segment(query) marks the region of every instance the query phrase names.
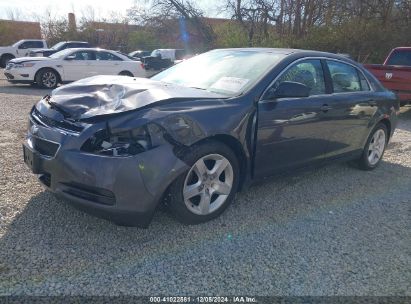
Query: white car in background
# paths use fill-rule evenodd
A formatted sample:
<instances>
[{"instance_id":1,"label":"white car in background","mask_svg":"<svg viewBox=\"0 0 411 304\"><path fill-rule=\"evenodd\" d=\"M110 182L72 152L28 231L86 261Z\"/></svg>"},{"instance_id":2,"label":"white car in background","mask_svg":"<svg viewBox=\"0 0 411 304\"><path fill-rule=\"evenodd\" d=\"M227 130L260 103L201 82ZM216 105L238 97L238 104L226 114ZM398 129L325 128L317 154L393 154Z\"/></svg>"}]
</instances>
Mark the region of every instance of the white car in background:
<instances>
[{"instance_id":1,"label":"white car in background","mask_svg":"<svg viewBox=\"0 0 411 304\"><path fill-rule=\"evenodd\" d=\"M25 57L11 60L7 65L4 73L10 83L15 83L36 84L41 87L50 89L54 88L60 83L65 83L78 80L84 78L99 75L122 75L134 77L145 77L150 76L141 65L141 62L132 59L118 52L96 48L74 48L63 50L54 54L49 57Z\"/></svg>"},{"instance_id":2,"label":"white car in background","mask_svg":"<svg viewBox=\"0 0 411 304\"><path fill-rule=\"evenodd\" d=\"M47 44L45 40L35 39L24 39L17 42L10 46L0 46L0 67L5 68L8 62L15 58L21 57L28 56L29 52L35 49L42 48L47 48Z\"/></svg>"}]
</instances>

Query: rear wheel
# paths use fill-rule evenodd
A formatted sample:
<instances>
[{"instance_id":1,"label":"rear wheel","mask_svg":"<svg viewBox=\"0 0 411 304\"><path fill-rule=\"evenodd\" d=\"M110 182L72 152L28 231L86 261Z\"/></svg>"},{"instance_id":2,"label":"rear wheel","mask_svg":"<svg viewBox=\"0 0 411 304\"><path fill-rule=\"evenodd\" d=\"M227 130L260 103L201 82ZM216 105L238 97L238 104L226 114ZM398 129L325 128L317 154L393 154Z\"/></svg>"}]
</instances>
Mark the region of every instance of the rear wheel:
<instances>
[{"instance_id":1,"label":"rear wheel","mask_svg":"<svg viewBox=\"0 0 411 304\"><path fill-rule=\"evenodd\" d=\"M134 77L134 76L131 72L127 71L123 71L119 73L119 75L124 76Z\"/></svg>"},{"instance_id":2,"label":"rear wheel","mask_svg":"<svg viewBox=\"0 0 411 304\"><path fill-rule=\"evenodd\" d=\"M50 69L41 69L37 74L35 78L37 85L43 88L48 89L53 89L57 87L59 78L57 74L54 70Z\"/></svg>"},{"instance_id":3,"label":"rear wheel","mask_svg":"<svg viewBox=\"0 0 411 304\"><path fill-rule=\"evenodd\" d=\"M217 217L226 209L233 199L238 188L239 176L239 166L235 154L225 145L221 143L212 141L196 146L190 149L183 160L191 167L187 171L174 181L170 188L169 207L178 220L187 224L196 224L210 220Z\"/></svg>"},{"instance_id":4,"label":"rear wheel","mask_svg":"<svg viewBox=\"0 0 411 304\"><path fill-rule=\"evenodd\" d=\"M364 170L372 170L378 166L383 156L388 140L388 133L387 128L384 123L379 123L373 130L370 135L364 148L363 153L359 161L360 168Z\"/></svg>"}]
</instances>

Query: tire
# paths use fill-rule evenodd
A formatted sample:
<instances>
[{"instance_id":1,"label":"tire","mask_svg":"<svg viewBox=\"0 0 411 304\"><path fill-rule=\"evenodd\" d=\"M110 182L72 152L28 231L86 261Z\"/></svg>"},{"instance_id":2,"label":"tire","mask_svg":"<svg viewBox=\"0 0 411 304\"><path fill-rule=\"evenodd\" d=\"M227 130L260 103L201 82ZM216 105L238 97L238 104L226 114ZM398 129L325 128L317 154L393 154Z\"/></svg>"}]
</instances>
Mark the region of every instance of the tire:
<instances>
[{"instance_id":1,"label":"tire","mask_svg":"<svg viewBox=\"0 0 411 304\"><path fill-rule=\"evenodd\" d=\"M386 125L382 123L378 123L371 133L367 141L363 151L362 155L359 160L359 167L363 170L372 170L376 168L380 163L385 151L388 141L388 131Z\"/></svg>"},{"instance_id":2,"label":"tire","mask_svg":"<svg viewBox=\"0 0 411 304\"><path fill-rule=\"evenodd\" d=\"M0 60L0 66L1 68L5 68L9 61L15 58L14 56L6 54L7 55L3 55Z\"/></svg>"},{"instance_id":3,"label":"tire","mask_svg":"<svg viewBox=\"0 0 411 304\"><path fill-rule=\"evenodd\" d=\"M45 89L52 89L56 88L59 82L59 76L55 70L46 68L41 70L36 74L35 80L38 86Z\"/></svg>"},{"instance_id":4,"label":"tire","mask_svg":"<svg viewBox=\"0 0 411 304\"><path fill-rule=\"evenodd\" d=\"M134 77L134 76L131 72L127 71L123 71L119 73L119 75L124 76Z\"/></svg>"},{"instance_id":5,"label":"tire","mask_svg":"<svg viewBox=\"0 0 411 304\"><path fill-rule=\"evenodd\" d=\"M225 145L219 142L210 140L198 145L191 147L183 157L183 161L189 166L189 169L177 178L171 185L169 189L169 195L167 205L176 218L181 222L185 224L197 224L208 221L217 217L227 208L232 201L238 189L240 172L237 158L231 149ZM205 174L199 179L200 172Z\"/></svg>"}]
</instances>

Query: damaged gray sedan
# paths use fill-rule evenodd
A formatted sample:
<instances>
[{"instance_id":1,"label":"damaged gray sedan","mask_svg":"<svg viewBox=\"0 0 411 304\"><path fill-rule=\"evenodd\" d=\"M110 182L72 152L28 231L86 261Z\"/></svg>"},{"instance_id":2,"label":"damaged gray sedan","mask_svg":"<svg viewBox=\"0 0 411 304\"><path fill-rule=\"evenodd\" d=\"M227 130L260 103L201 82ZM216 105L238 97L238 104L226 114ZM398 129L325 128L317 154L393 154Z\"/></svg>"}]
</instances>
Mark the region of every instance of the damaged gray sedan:
<instances>
[{"instance_id":1,"label":"damaged gray sedan","mask_svg":"<svg viewBox=\"0 0 411 304\"><path fill-rule=\"evenodd\" d=\"M285 49L226 49L207 52L172 67L149 79L144 79L121 76L98 76L81 80L54 90L51 96L46 96L31 109L27 139L23 145L24 159L26 163L48 189L77 207L101 217L110 219L119 224L147 227L159 202L165 201L174 215L183 223L196 224L215 218L227 208L237 191L257 181L272 175L330 161L356 159L362 169L374 169L380 162L387 144L394 131L399 104L395 94L383 88L379 82L361 66L346 58L326 53Z\"/></svg>"}]
</instances>

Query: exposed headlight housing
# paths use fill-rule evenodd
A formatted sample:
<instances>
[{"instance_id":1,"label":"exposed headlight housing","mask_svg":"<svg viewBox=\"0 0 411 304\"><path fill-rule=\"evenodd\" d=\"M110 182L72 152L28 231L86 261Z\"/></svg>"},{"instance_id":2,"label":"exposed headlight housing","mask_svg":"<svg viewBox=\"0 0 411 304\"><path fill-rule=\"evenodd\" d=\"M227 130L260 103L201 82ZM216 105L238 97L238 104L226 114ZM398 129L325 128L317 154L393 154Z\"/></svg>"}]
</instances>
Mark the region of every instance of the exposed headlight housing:
<instances>
[{"instance_id":1,"label":"exposed headlight housing","mask_svg":"<svg viewBox=\"0 0 411 304\"><path fill-rule=\"evenodd\" d=\"M141 127L117 133L110 133L106 130L102 130L96 133L84 143L81 149L83 151L95 154L118 157L125 156L130 156L138 154L148 150L152 147L151 139L146 126Z\"/></svg>"},{"instance_id":2,"label":"exposed headlight housing","mask_svg":"<svg viewBox=\"0 0 411 304\"><path fill-rule=\"evenodd\" d=\"M36 64L32 62L26 62L24 63L15 63L13 66L13 68L23 68L32 67Z\"/></svg>"}]
</instances>

